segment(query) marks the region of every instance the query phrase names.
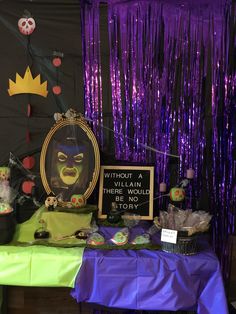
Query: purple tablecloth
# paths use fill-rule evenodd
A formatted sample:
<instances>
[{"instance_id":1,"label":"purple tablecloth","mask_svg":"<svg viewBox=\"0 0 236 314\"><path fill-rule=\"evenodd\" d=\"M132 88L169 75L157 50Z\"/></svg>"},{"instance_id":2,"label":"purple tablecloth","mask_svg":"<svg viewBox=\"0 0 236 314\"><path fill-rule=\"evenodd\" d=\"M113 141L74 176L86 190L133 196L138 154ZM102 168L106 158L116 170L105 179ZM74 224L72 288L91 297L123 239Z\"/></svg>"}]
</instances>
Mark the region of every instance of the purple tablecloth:
<instances>
[{"instance_id":1,"label":"purple tablecloth","mask_svg":"<svg viewBox=\"0 0 236 314\"><path fill-rule=\"evenodd\" d=\"M196 310L198 314L228 314L226 298L219 263L217 258L209 247L197 254L192 256L186 256L178 254L167 253L162 251L138 250L98 250L86 249L84 253L83 262L76 280L75 287L72 291L72 296L79 302L91 302L110 307L143 310ZM109 232L114 234L114 230L110 229ZM102 233L108 233L104 229Z\"/></svg>"}]
</instances>

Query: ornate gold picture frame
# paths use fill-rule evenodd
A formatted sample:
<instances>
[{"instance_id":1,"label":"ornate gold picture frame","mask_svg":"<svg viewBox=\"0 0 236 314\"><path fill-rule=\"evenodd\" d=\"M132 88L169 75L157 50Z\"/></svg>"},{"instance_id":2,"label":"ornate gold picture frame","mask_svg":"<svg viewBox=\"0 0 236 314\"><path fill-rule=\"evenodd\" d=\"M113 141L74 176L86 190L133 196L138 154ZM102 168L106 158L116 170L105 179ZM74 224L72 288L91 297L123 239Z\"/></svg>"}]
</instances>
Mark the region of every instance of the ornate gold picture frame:
<instances>
[{"instance_id":1,"label":"ornate gold picture frame","mask_svg":"<svg viewBox=\"0 0 236 314\"><path fill-rule=\"evenodd\" d=\"M52 193L60 198L63 203L70 203L72 195L82 194L87 200L94 190L94 189L98 179L100 167L100 156L98 144L95 136L91 129L81 114L68 118L63 117L54 125L47 135L44 141L40 157L40 172L43 185L47 193L48 194Z\"/></svg>"}]
</instances>

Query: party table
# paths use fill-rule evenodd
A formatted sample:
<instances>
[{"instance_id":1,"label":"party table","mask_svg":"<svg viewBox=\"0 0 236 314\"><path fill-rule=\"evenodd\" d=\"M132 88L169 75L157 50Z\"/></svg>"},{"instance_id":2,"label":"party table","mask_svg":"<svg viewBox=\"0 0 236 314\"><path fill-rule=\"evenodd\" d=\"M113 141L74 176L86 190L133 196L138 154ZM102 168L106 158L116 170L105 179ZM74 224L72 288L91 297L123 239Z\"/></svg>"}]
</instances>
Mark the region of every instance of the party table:
<instances>
[{"instance_id":1,"label":"party table","mask_svg":"<svg viewBox=\"0 0 236 314\"><path fill-rule=\"evenodd\" d=\"M79 302L91 302L110 307L140 310L196 310L198 314L210 314L215 313L228 314L227 305L219 263L217 258L209 246L203 241L200 253L190 256L169 253L157 250L142 249L138 250L110 249L91 249L78 247L68 248L62 248L38 246L18 247L5 245L0 247L0 260L1 264L0 275L0 285L7 285L61 287L72 287L71 296ZM101 231L108 240L117 229L115 228L100 228ZM133 228L139 232L143 228Z\"/></svg>"},{"instance_id":2,"label":"party table","mask_svg":"<svg viewBox=\"0 0 236 314\"><path fill-rule=\"evenodd\" d=\"M140 310L195 310L199 314L211 314L216 313L227 314L228 310L219 262L212 250L204 240L199 245L201 250L198 254L190 256L165 252L158 250L100 250L86 249L84 252L82 265L75 282L75 286L71 294L78 302L91 302L110 307ZM105 229L102 231L109 237L108 233L113 231Z\"/></svg>"}]
</instances>

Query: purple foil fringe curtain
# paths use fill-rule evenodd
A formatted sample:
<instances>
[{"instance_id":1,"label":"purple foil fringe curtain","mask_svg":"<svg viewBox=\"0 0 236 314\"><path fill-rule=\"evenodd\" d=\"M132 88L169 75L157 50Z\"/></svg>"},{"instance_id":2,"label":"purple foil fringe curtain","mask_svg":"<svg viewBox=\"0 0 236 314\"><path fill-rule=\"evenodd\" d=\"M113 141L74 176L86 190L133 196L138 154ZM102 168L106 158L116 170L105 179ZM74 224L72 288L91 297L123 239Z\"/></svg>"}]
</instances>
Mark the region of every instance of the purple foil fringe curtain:
<instances>
[{"instance_id":1,"label":"purple foil fringe curtain","mask_svg":"<svg viewBox=\"0 0 236 314\"><path fill-rule=\"evenodd\" d=\"M110 50L110 74L114 130L115 154L117 159L146 163L155 163L155 179L157 183L163 182L170 183L170 157L165 154L154 153L149 147L166 153L181 156L177 161L179 178L185 177L187 169L192 168L196 171L193 185L194 197L199 198L206 195L209 199L209 209L213 215L213 243L216 251L220 257L225 276L228 276L228 260L229 254L227 244L228 235L235 231L234 223L236 214L235 162L233 158L233 151L236 147L236 124L235 83L236 83L234 54L235 50L235 6L225 1L207 1L166 1L162 3L158 1L121 1L109 0L108 5L108 26ZM102 124L101 73L99 50L99 17L98 2L83 11L83 20L85 83L85 98L86 116L93 117L95 129L98 124ZM102 142L102 132L97 138Z\"/></svg>"},{"instance_id":2,"label":"purple foil fringe curtain","mask_svg":"<svg viewBox=\"0 0 236 314\"><path fill-rule=\"evenodd\" d=\"M92 5L85 1L81 1L82 5L81 12L82 34L83 63L84 71L84 92L85 112L85 116L90 120L92 120L93 131L98 139L101 146L103 146L103 131L102 127L103 123L102 96L101 62L100 49L100 39L99 6L99 1L93 1Z\"/></svg>"}]
</instances>

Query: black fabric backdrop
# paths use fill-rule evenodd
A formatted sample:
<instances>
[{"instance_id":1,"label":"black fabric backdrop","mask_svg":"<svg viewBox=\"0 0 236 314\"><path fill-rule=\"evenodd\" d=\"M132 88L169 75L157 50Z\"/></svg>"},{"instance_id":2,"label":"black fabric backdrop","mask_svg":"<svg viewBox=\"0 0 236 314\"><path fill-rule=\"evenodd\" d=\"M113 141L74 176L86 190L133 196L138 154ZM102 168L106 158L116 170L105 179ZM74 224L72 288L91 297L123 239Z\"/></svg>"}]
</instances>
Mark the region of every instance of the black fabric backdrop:
<instances>
[{"instance_id":1,"label":"black fabric backdrop","mask_svg":"<svg viewBox=\"0 0 236 314\"><path fill-rule=\"evenodd\" d=\"M57 112L64 112L71 107L80 112L84 113L83 99L83 82L82 49L80 5L79 1L8 1L0 1L0 36L1 40L0 61L1 66L0 85L0 139L1 143L0 154L0 165L7 164L10 152L21 158L29 153L40 150L45 136L54 123L53 114ZM48 84L48 94L47 99L41 96L30 94L15 95L10 97L8 93L9 79L15 81L16 72L23 76L28 65L30 66L33 77L41 73L41 83L47 80ZM109 52L108 42L106 38L102 42L101 51L102 55L103 79L107 87L103 99L104 115L104 121L109 125L111 114L109 83L109 63L107 59ZM29 37L22 35L18 29L17 23L26 8L31 13L36 22L36 29ZM52 65L53 51L63 52L62 64L58 69L58 75L59 84L62 88L62 92L59 96L53 95L52 88L57 82L56 68ZM107 37L106 18L106 7L101 5L101 37ZM32 109L32 114L30 118L27 117L27 106L30 102ZM27 128L30 133L30 142L27 143L26 138Z\"/></svg>"}]
</instances>

